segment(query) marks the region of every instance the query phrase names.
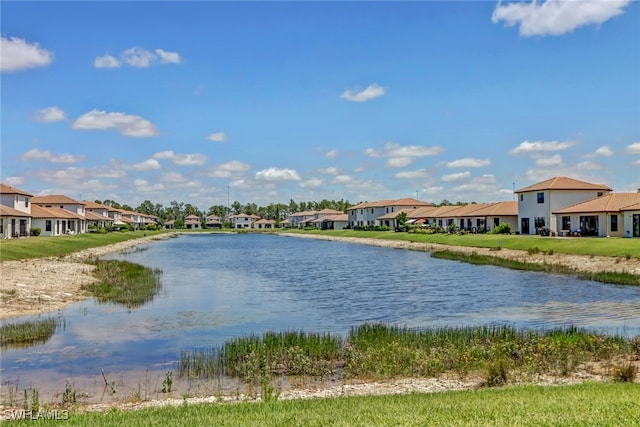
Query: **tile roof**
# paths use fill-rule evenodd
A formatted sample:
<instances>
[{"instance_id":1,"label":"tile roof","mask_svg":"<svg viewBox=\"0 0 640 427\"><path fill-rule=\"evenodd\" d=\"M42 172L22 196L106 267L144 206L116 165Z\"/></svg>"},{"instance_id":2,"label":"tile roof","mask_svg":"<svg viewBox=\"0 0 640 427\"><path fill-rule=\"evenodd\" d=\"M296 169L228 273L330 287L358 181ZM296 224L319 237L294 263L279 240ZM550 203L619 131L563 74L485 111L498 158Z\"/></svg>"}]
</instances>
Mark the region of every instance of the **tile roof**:
<instances>
[{"instance_id":1,"label":"tile roof","mask_svg":"<svg viewBox=\"0 0 640 427\"><path fill-rule=\"evenodd\" d=\"M256 221L255 220L254 224L275 224L276 221L275 220L267 219L261 219Z\"/></svg>"},{"instance_id":2,"label":"tile roof","mask_svg":"<svg viewBox=\"0 0 640 427\"><path fill-rule=\"evenodd\" d=\"M391 219L395 219L399 214L403 212L407 214L408 217L410 217L409 214L417 210L417 209L406 208L404 209L399 209L399 210L382 215L377 218L378 220Z\"/></svg>"},{"instance_id":3,"label":"tile roof","mask_svg":"<svg viewBox=\"0 0 640 427\"><path fill-rule=\"evenodd\" d=\"M387 206L432 206L432 204L431 203L418 200L411 198L404 198L393 201Z\"/></svg>"},{"instance_id":4,"label":"tile roof","mask_svg":"<svg viewBox=\"0 0 640 427\"><path fill-rule=\"evenodd\" d=\"M23 195L31 197L33 197L33 195L29 193L6 184L0 183L0 194L14 194Z\"/></svg>"},{"instance_id":5,"label":"tile roof","mask_svg":"<svg viewBox=\"0 0 640 427\"><path fill-rule=\"evenodd\" d=\"M75 204L84 205L85 203L70 198L64 195L48 195L46 196L34 196L32 199L32 203L41 205L44 204Z\"/></svg>"},{"instance_id":6,"label":"tile roof","mask_svg":"<svg viewBox=\"0 0 640 427\"><path fill-rule=\"evenodd\" d=\"M559 209L553 212L555 214L578 213L607 212L619 212L632 206L639 205L640 209L640 193L611 193L609 194Z\"/></svg>"},{"instance_id":7,"label":"tile roof","mask_svg":"<svg viewBox=\"0 0 640 427\"><path fill-rule=\"evenodd\" d=\"M80 219L84 221L85 217L65 209L57 207L43 207L35 204L31 206L31 216L34 218L49 219L47 218L66 219Z\"/></svg>"},{"instance_id":8,"label":"tile roof","mask_svg":"<svg viewBox=\"0 0 640 427\"><path fill-rule=\"evenodd\" d=\"M474 216L518 216L518 201L502 201L504 202L499 202L487 204L483 207L476 211L474 211Z\"/></svg>"},{"instance_id":9,"label":"tile roof","mask_svg":"<svg viewBox=\"0 0 640 427\"><path fill-rule=\"evenodd\" d=\"M28 217L32 216L32 215L26 212L21 211L8 206L2 205L0 203L0 216L5 217Z\"/></svg>"},{"instance_id":10,"label":"tile roof","mask_svg":"<svg viewBox=\"0 0 640 427\"><path fill-rule=\"evenodd\" d=\"M521 193L534 191L551 190L595 190L612 191L611 188L603 184L595 184L566 177L555 177L550 179L549 179L515 191L515 193Z\"/></svg>"},{"instance_id":11,"label":"tile roof","mask_svg":"<svg viewBox=\"0 0 640 427\"><path fill-rule=\"evenodd\" d=\"M113 219L107 216L102 215L95 212L89 211L85 211L85 218L90 221L106 221L113 222Z\"/></svg>"}]
</instances>

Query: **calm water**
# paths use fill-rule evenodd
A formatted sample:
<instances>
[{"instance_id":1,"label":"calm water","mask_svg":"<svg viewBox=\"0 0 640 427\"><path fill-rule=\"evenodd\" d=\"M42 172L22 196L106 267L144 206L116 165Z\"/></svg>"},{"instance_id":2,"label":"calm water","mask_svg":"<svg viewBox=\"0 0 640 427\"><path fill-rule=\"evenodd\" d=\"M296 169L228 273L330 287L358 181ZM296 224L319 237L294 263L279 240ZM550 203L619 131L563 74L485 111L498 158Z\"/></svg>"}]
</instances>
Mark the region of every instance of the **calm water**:
<instances>
[{"instance_id":1,"label":"calm water","mask_svg":"<svg viewBox=\"0 0 640 427\"><path fill-rule=\"evenodd\" d=\"M110 255L110 259L123 259L163 270L161 292L154 300L143 307L129 311L118 305L104 305L88 300L52 314L64 320L64 324L47 343L25 349L2 349L2 382L20 380L20 387L39 386L41 381L64 383L65 379L93 378L96 383L102 382L100 367L110 374L129 375L142 372L162 372L173 368L181 350L221 344L229 337L271 330L298 329L344 333L352 326L375 321L395 323L412 327L505 324L534 328L548 328L573 324L598 331L640 336L640 287L608 285L561 276L522 272L488 266L477 266L445 260L432 259L428 253L328 241L268 235L203 234L182 236L140 247L128 253Z\"/></svg>"}]
</instances>

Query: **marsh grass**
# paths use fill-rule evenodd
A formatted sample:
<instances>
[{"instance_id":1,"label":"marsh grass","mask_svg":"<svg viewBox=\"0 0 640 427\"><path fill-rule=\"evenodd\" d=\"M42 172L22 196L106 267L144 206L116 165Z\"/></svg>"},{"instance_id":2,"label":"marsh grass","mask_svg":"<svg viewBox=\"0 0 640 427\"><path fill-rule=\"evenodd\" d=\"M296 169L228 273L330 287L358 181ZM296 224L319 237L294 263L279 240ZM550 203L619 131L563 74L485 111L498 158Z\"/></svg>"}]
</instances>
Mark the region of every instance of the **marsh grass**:
<instances>
[{"instance_id":1,"label":"marsh grass","mask_svg":"<svg viewBox=\"0 0 640 427\"><path fill-rule=\"evenodd\" d=\"M572 275L584 280L591 280L605 283L631 285L640 285L640 275L637 275L625 272L607 272L609 271L595 273L579 272L572 268L562 265L546 263L532 263L478 254L475 251L470 254L465 254L460 252L445 250L432 252L431 255L434 258L464 262L476 265L490 265L525 271L542 272L556 274L565 274ZM540 252L537 247L529 251L530 254L536 254Z\"/></svg>"},{"instance_id":2,"label":"marsh grass","mask_svg":"<svg viewBox=\"0 0 640 427\"><path fill-rule=\"evenodd\" d=\"M15 347L24 347L44 343L53 336L58 326L64 323L62 320L57 320L53 318L48 318L32 321L27 321L5 324L0 327L0 344L3 348L8 346Z\"/></svg>"},{"instance_id":3,"label":"marsh grass","mask_svg":"<svg viewBox=\"0 0 640 427\"><path fill-rule=\"evenodd\" d=\"M159 269L153 269L125 261L113 260L94 260L95 267L94 274L98 279L98 283L89 284L82 287L96 297L99 302L104 303L111 302L123 305L130 309L139 307L150 301L157 295L161 288L160 276L163 272Z\"/></svg>"}]
</instances>

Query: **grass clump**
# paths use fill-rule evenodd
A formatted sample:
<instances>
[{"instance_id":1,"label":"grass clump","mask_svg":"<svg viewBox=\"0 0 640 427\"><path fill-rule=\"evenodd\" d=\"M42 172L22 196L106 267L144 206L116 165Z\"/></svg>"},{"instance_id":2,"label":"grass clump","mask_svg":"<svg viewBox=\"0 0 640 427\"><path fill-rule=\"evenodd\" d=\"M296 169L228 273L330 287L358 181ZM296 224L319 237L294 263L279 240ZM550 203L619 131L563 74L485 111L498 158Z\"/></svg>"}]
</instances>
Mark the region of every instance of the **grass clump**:
<instances>
[{"instance_id":1,"label":"grass clump","mask_svg":"<svg viewBox=\"0 0 640 427\"><path fill-rule=\"evenodd\" d=\"M99 282L83 286L83 288L95 296L98 301L104 303L109 302L121 304L130 309L139 307L152 300L161 288L160 277L162 273L160 269L153 269L125 261L113 260L97 260L95 264L94 273Z\"/></svg>"},{"instance_id":2,"label":"grass clump","mask_svg":"<svg viewBox=\"0 0 640 427\"><path fill-rule=\"evenodd\" d=\"M0 345L4 347L10 345L32 345L45 343L55 332L59 323L55 318L47 318L39 320L18 322L2 325L0 328Z\"/></svg>"},{"instance_id":3,"label":"grass clump","mask_svg":"<svg viewBox=\"0 0 640 427\"><path fill-rule=\"evenodd\" d=\"M616 382L634 382L637 375L639 371L637 365L635 365L631 362L627 362L621 366L614 368L614 373L613 377Z\"/></svg>"}]
</instances>

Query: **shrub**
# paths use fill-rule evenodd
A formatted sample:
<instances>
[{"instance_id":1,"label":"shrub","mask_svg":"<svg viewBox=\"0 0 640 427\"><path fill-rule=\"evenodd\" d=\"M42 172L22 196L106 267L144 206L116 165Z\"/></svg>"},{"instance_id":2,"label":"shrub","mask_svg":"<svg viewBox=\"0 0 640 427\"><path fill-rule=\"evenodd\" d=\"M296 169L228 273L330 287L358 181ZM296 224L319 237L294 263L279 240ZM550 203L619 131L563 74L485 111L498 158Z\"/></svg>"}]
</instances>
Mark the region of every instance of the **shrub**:
<instances>
[{"instance_id":1,"label":"shrub","mask_svg":"<svg viewBox=\"0 0 640 427\"><path fill-rule=\"evenodd\" d=\"M501 223L490 232L493 234L511 234L511 228L509 224L507 223Z\"/></svg>"},{"instance_id":2,"label":"shrub","mask_svg":"<svg viewBox=\"0 0 640 427\"><path fill-rule=\"evenodd\" d=\"M36 227L31 229L30 230L30 235L38 237L41 233L41 229Z\"/></svg>"},{"instance_id":3,"label":"shrub","mask_svg":"<svg viewBox=\"0 0 640 427\"><path fill-rule=\"evenodd\" d=\"M638 367L630 362L629 362L621 366L614 368L614 380L618 382L635 382L635 377L638 372Z\"/></svg>"}]
</instances>

